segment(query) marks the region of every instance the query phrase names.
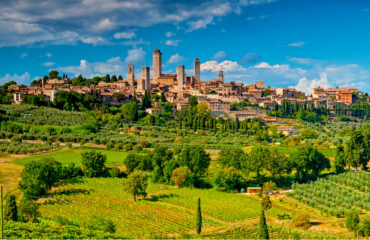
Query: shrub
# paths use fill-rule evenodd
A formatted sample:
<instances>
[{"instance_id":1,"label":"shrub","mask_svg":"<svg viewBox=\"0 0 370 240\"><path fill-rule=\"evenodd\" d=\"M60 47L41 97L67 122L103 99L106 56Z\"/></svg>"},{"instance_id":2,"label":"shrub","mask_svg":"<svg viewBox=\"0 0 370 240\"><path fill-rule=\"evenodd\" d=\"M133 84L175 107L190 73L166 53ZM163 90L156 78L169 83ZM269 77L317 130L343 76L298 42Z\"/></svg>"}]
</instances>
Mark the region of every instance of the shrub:
<instances>
[{"instance_id":1,"label":"shrub","mask_svg":"<svg viewBox=\"0 0 370 240\"><path fill-rule=\"evenodd\" d=\"M240 174L235 168L231 167L224 167L226 168L221 168L216 170L213 177L213 182L216 189L230 191L240 188L241 184L241 176Z\"/></svg>"},{"instance_id":2,"label":"shrub","mask_svg":"<svg viewBox=\"0 0 370 240\"><path fill-rule=\"evenodd\" d=\"M104 175L105 171L105 164L107 157L99 152L97 152L93 150L94 151L86 152L82 153L82 163L85 174L89 177L99 177Z\"/></svg>"},{"instance_id":3,"label":"shrub","mask_svg":"<svg viewBox=\"0 0 370 240\"><path fill-rule=\"evenodd\" d=\"M21 190L23 190L26 196L33 198L38 197L46 193L60 178L62 170L62 165L58 162L51 158L46 158L39 160L33 160L28 163L25 167L21 175L22 179L19 185Z\"/></svg>"},{"instance_id":4,"label":"shrub","mask_svg":"<svg viewBox=\"0 0 370 240\"><path fill-rule=\"evenodd\" d=\"M177 168L172 172L171 180L172 179L176 186L180 187L185 186L193 186L194 182L193 180L193 176L189 168L185 166Z\"/></svg>"},{"instance_id":5,"label":"shrub","mask_svg":"<svg viewBox=\"0 0 370 240\"><path fill-rule=\"evenodd\" d=\"M115 233L116 229L116 227L114 223L110 220L106 219L102 216L93 216L93 217L87 220L84 225L85 227L90 229L93 230L99 230L104 232Z\"/></svg>"},{"instance_id":6,"label":"shrub","mask_svg":"<svg viewBox=\"0 0 370 240\"><path fill-rule=\"evenodd\" d=\"M40 215L39 210L39 205L34 202L33 201L26 198L22 198L22 199L19 206L19 217L21 221L26 222L37 222Z\"/></svg>"},{"instance_id":7,"label":"shrub","mask_svg":"<svg viewBox=\"0 0 370 240\"><path fill-rule=\"evenodd\" d=\"M7 195L5 199L5 210L4 214L5 216L5 220L10 221L17 221L18 219L18 211L17 207L16 198L15 196L10 194L11 195Z\"/></svg>"},{"instance_id":8,"label":"shrub","mask_svg":"<svg viewBox=\"0 0 370 240\"><path fill-rule=\"evenodd\" d=\"M355 212L350 212L347 218L346 217L346 221L345 224L348 230L353 231L357 231L359 226L360 220L358 214Z\"/></svg>"},{"instance_id":9,"label":"shrub","mask_svg":"<svg viewBox=\"0 0 370 240\"><path fill-rule=\"evenodd\" d=\"M297 215L293 220L293 226L300 228L307 229L311 226L310 225L309 215L304 213L301 213Z\"/></svg>"}]
</instances>

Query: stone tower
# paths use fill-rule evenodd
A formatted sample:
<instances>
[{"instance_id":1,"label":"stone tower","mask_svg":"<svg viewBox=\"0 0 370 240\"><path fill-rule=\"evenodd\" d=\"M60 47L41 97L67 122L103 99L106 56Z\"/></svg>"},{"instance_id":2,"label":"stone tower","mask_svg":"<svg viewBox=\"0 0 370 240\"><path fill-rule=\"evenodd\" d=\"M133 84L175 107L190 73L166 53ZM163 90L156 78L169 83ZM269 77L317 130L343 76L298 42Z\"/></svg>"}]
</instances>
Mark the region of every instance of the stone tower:
<instances>
[{"instance_id":1,"label":"stone tower","mask_svg":"<svg viewBox=\"0 0 370 240\"><path fill-rule=\"evenodd\" d=\"M218 79L221 80L222 84L224 82L224 78L223 71L219 71Z\"/></svg>"},{"instance_id":2,"label":"stone tower","mask_svg":"<svg viewBox=\"0 0 370 240\"><path fill-rule=\"evenodd\" d=\"M153 81L156 82L159 76L160 77L162 74L162 63L161 58L162 54L159 49L155 48L154 52L153 53Z\"/></svg>"},{"instance_id":3,"label":"stone tower","mask_svg":"<svg viewBox=\"0 0 370 240\"><path fill-rule=\"evenodd\" d=\"M142 67L141 72L141 78L143 82L143 90L150 90L150 67Z\"/></svg>"},{"instance_id":4,"label":"stone tower","mask_svg":"<svg viewBox=\"0 0 370 240\"><path fill-rule=\"evenodd\" d=\"M134 71L134 66L133 64L129 64L128 66L128 70L127 79L128 83L132 88L134 85L134 78L135 80Z\"/></svg>"},{"instance_id":5,"label":"stone tower","mask_svg":"<svg viewBox=\"0 0 370 240\"><path fill-rule=\"evenodd\" d=\"M196 58L194 62L194 72L195 82L200 82L200 63L199 58Z\"/></svg>"},{"instance_id":6,"label":"stone tower","mask_svg":"<svg viewBox=\"0 0 370 240\"><path fill-rule=\"evenodd\" d=\"M183 88L184 90L184 85L186 78L184 65L178 65L176 72L177 74L178 91L178 92L182 92Z\"/></svg>"}]
</instances>

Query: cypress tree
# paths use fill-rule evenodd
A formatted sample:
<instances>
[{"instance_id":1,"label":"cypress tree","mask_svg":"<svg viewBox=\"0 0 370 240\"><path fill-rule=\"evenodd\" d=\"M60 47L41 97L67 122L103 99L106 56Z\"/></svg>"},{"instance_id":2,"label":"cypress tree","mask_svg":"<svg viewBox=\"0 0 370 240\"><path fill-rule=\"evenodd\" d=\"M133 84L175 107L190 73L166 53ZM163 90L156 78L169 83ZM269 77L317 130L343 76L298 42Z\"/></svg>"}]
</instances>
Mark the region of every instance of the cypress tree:
<instances>
[{"instance_id":1,"label":"cypress tree","mask_svg":"<svg viewBox=\"0 0 370 240\"><path fill-rule=\"evenodd\" d=\"M10 221L17 221L18 219L18 211L16 201L16 197L13 195L7 195L6 200L5 198L6 203L5 207L5 211L4 216L5 214L5 220Z\"/></svg>"},{"instance_id":2,"label":"cypress tree","mask_svg":"<svg viewBox=\"0 0 370 240\"><path fill-rule=\"evenodd\" d=\"M198 198L197 209L197 213L196 226L196 230L197 234L200 234L202 229L202 216L201 211L200 198Z\"/></svg>"},{"instance_id":3,"label":"cypress tree","mask_svg":"<svg viewBox=\"0 0 370 240\"><path fill-rule=\"evenodd\" d=\"M261 210L261 213L259 223L259 239L269 239L269 235L267 225L266 223L265 212L264 210Z\"/></svg>"}]
</instances>

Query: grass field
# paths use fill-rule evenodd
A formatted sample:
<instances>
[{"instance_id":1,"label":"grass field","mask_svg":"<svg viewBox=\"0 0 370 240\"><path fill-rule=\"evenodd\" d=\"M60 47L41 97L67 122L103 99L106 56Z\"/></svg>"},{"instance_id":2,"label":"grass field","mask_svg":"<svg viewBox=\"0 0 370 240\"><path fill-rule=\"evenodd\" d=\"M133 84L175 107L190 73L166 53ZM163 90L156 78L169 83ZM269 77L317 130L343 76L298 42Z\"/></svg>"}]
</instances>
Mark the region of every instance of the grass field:
<instances>
[{"instance_id":1,"label":"grass field","mask_svg":"<svg viewBox=\"0 0 370 240\"><path fill-rule=\"evenodd\" d=\"M52 157L57 161L63 164L63 165L67 165L71 163L75 163L77 166L81 166L81 153L85 152L86 151L91 151L87 149L77 148L73 148L71 149L64 149L57 151L43 154L39 155L34 155L23 158L17 159L13 162L20 165L24 165L31 160L37 160L44 157ZM100 152L103 154L107 156L107 160L106 164L107 166L116 165L122 165L126 154L125 152L122 152L106 150L102 149L101 151L100 149L95 151Z\"/></svg>"}]
</instances>

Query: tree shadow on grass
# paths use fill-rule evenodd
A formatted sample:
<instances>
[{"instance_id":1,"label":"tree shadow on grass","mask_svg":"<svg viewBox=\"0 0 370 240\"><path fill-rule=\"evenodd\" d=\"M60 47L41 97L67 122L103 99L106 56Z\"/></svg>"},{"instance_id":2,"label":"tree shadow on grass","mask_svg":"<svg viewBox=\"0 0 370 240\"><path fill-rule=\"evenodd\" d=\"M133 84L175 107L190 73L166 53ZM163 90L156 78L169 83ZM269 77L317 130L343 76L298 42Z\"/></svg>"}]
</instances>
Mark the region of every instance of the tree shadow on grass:
<instances>
[{"instance_id":1,"label":"tree shadow on grass","mask_svg":"<svg viewBox=\"0 0 370 240\"><path fill-rule=\"evenodd\" d=\"M58 189L55 191L49 194L50 197L64 196L68 196L80 194L90 194L90 190L85 189L81 188L70 188L66 189Z\"/></svg>"},{"instance_id":2,"label":"tree shadow on grass","mask_svg":"<svg viewBox=\"0 0 370 240\"><path fill-rule=\"evenodd\" d=\"M172 194L166 194L152 195L148 198L144 199L141 199L147 201L156 202L162 199L167 199L177 197L179 197L179 195L171 193Z\"/></svg>"}]
</instances>

